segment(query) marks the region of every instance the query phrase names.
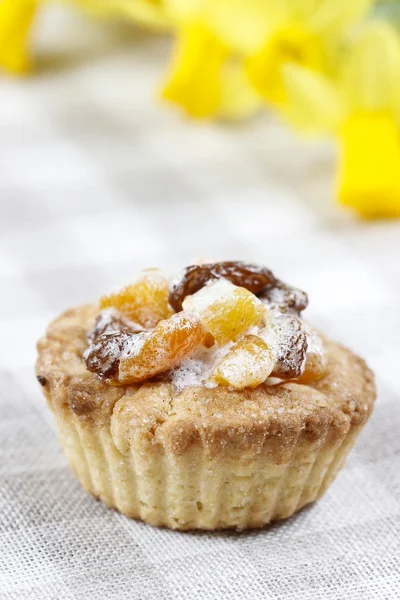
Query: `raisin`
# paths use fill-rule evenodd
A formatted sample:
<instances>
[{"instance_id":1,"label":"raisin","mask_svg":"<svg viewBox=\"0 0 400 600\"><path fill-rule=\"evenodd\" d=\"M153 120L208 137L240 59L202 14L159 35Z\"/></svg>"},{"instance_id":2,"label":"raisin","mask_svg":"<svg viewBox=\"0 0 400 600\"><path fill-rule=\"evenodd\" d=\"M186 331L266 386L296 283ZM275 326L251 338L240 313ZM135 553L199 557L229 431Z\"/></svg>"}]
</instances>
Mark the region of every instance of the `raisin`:
<instances>
[{"instance_id":1,"label":"raisin","mask_svg":"<svg viewBox=\"0 0 400 600\"><path fill-rule=\"evenodd\" d=\"M259 296L262 300L265 300L269 307L273 310L275 309L284 312L293 311L299 314L308 306L308 296L304 291L290 286L278 280L277 283L274 287L264 290Z\"/></svg>"},{"instance_id":2,"label":"raisin","mask_svg":"<svg viewBox=\"0 0 400 600\"><path fill-rule=\"evenodd\" d=\"M239 261L226 261L200 265L193 265L186 268L183 273L182 277L171 286L169 296L169 302L175 311L182 311L182 304L185 297L194 294L202 288L209 282L217 279L224 278L236 285L245 288L254 294L258 294L277 285L277 280L269 269L255 265L246 263Z\"/></svg>"},{"instance_id":3,"label":"raisin","mask_svg":"<svg viewBox=\"0 0 400 600\"><path fill-rule=\"evenodd\" d=\"M133 334L122 331L113 331L99 335L84 353L84 359L88 370L96 374L105 379L111 379L116 377L122 352Z\"/></svg>"},{"instance_id":4,"label":"raisin","mask_svg":"<svg viewBox=\"0 0 400 600\"><path fill-rule=\"evenodd\" d=\"M97 316L94 327L88 332L87 337L89 343L93 343L98 337L106 333L116 332L120 331L128 333L138 331L138 329L133 327L134 325L125 320L122 316L112 310L105 310Z\"/></svg>"},{"instance_id":5,"label":"raisin","mask_svg":"<svg viewBox=\"0 0 400 600\"><path fill-rule=\"evenodd\" d=\"M278 343L276 364L272 375L284 379L296 379L300 377L303 371L305 362L308 345L307 334L300 319L291 315L282 315L275 318L274 327Z\"/></svg>"},{"instance_id":6,"label":"raisin","mask_svg":"<svg viewBox=\"0 0 400 600\"><path fill-rule=\"evenodd\" d=\"M38 374L37 379L41 386L46 386L47 382L47 381L46 377L42 376L43 375L39 375Z\"/></svg>"}]
</instances>

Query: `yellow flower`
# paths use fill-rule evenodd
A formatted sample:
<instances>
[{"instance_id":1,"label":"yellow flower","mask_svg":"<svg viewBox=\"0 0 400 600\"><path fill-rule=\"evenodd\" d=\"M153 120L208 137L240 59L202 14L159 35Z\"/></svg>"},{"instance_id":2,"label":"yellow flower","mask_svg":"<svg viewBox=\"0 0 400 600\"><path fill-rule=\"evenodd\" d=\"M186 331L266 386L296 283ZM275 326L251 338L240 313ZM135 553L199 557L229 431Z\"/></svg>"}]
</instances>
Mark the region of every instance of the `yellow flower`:
<instances>
[{"instance_id":1,"label":"yellow flower","mask_svg":"<svg viewBox=\"0 0 400 600\"><path fill-rule=\"evenodd\" d=\"M303 28L295 26L289 26L274 33L269 39L264 48L247 62L247 72L250 80L258 91L272 104L283 104L286 100L286 95L282 73L282 67L288 63L294 63L306 66L311 69L322 70L326 69L326 62L324 48L318 37Z\"/></svg>"},{"instance_id":2,"label":"yellow flower","mask_svg":"<svg viewBox=\"0 0 400 600\"><path fill-rule=\"evenodd\" d=\"M355 114L348 118L343 125L339 141L339 198L342 204L356 209L363 216L367 218L400 217L400 130L393 116L388 112L380 113L365 113Z\"/></svg>"},{"instance_id":3,"label":"yellow flower","mask_svg":"<svg viewBox=\"0 0 400 600\"><path fill-rule=\"evenodd\" d=\"M222 118L230 120L236 120L251 116L262 107L262 98L249 82L243 63L238 60L229 61L223 66L221 80L219 105L217 114Z\"/></svg>"},{"instance_id":4,"label":"yellow flower","mask_svg":"<svg viewBox=\"0 0 400 600\"><path fill-rule=\"evenodd\" d=\"M339 163L337 186L339 199L342 204L353 208L361 215L367 218L388 217L400 217L400 40L395 30L387 23L373 22L364 28L344 55L339 73L334 80L302 67L292 65L285 68L285 85L288 101L282 112L290 122L303 131L318 131L334 133L338 137Z\"/></svg>"},{"instance_id":5,"label":"yellow flower","mask_svg":"<svg viewBox=\"0 0 400 600\"><path fill-rule=\"evenodd\" d=\"M318 3L306 0L165 0L167 10L171 20L176 26L178 38L174 55L173 63L164 86L163 97L181 106L189 115L197 117L208 117L216 115L243 116L251 113L260 106L262 97L275 104L284 104L286 96L281 70L288 63L300 64L309 68L326 71L329 67L330 49L333 40L368 9L373 0L322 0ZM229 92L232 73L235 73L236 95L235 99Z\"/></svg>"},{"instance_id":6,"label":"yellow flower","mask_svg":"<svg viewBox=\"0 0 400 600\"><path fill-rule=\"evenodd\" d=\"M163 98L181 105L189 115L200 118L215 114L219 106L221 94L220 85L220 75L226 56L226 48L200 24L194 23L184 27L178 38L169 78L162 91Z\"/></svg>"},{"instance_id":7,"label":"yellow flower","mask_svg":"<svg viewBox=\"0 0 400 600\"><path fill-rule=\"evenodd\" d=\"M290 0L286 2L280 2L278 11L275 7L269 32L261 48L250 54L247 63L248 73L250 80L267 101L273 104L282 105L286 102L286 94L283 76L283 70L286 64L297 64L312 70L326 72L332 71L331 56L332 50L338 38L351 24L362 16L373 3L369 0L322 0L318 3L301 0ZM267 15L267 22L272 18Z\"/></svg>"},{"instance_id":8,"label":"yellow flower","mask_svg":"<svg viewBox=\"0 0 400 600\"><path fill-rule=\"evenodd\" d=\"M29 69L30 62L28 57L27 48L28 35L36 10L37 3L36 0L0 0L0 67L12 73L17 74L23 73Z\"/></svg>"},{"instance_id":9,"label":"yellow flower","mask_svg":"<svg viewBox=\"0 0 400 600\"><path fill-rule=\"evenodd\" d=\"M161 92L161 97L180 107L189 116L197 118L206 118L217 116L231 119L235 119L250 115L262 105L262 99L250 83L245 72L243 60L224 37L218 28L218 9L222 9L222 17L235 14L235 2L227 12L228 4L225 8L221 0L165 0L166 11L171 22L175 24L176 37L173 55ZM235 18L228 25L228 29L237 25Z\"/></svg>"},{"instance_id":10,"label":"yellow flower","mask_svg":"<svg viewBox=\"0 0 400 600\"><path fill-rule=\"evenodd\" d=\"M39 4L46 2L48 0L0 0L0 68L14 74L23 74L29 69L31 60L27 49L31 27ZM87 11L100 16L121 16L138 21L144 24L159 28L166 28L168 23L164 9L163 0L69 0L69 2Z\"/></svg>"},{"instance_id":11,"label":"yellow flower","mask_svg":"<svg viewBox=\"0 0 400 600\"><path fill-rule=\"evenodd\" d=\"M163 98L182 107L187 114L196 118L205 118L217 115L233 119L245 116L255 111L261 105L261 99L248 83L242 64L230 57L227 47L205 27L200 23L194 22L183 28L177 39L174 55L166 82L161 93Z\"/></svg>"}]
</instances>

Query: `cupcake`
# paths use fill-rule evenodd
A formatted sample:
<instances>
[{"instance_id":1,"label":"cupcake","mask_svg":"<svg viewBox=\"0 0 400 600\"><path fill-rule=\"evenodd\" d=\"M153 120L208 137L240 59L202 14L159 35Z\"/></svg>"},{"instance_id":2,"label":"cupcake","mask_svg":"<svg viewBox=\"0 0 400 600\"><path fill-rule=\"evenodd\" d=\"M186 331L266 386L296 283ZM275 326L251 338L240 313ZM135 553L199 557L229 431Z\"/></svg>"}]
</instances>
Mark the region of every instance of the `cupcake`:
<instances>
[{"instance_id":1,"label":"cupcake","mask_svg":"<svg viewBox=\"0 0 400 600\"><path fill-rule=\"evenodd\" d=\"M158 269L145 270L130 284L101 298L98 303L68 310L52 323L38 344L37 377L53 413L68 464L87 492L125 515L155 525L178 529L256 528L290 516L322 495L336 476L373 408L375 393L373 375L363 360L347 349L321 336L301 316L308 303L307 294L280 281L266 268L234 261L189 266L172 282Z\"/></svg>"}]
</instances>

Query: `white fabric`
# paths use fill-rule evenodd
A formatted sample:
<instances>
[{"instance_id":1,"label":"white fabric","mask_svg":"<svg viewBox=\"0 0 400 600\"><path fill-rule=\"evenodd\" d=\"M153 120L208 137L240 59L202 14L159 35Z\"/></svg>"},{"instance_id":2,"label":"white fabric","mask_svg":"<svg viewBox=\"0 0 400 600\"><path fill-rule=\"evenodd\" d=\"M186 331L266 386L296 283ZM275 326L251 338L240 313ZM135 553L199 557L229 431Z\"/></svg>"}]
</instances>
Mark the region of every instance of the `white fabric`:
<instances>
[{"instance_id":1,"label":"white fabric","mask_svg":"<svg viewBox=\"0 0 400 600\"><path fill-rule=\"evenodd\" d=\"M55 71L42 59L38 77L24 82L0 81L0 340L0 600L196 599L391 600L400 598L400 373L400 223L367 223L354 220L331 203L332 151L327 144L306 145L266 117L233 127L188 122L152 98L165 60L165 41L151 38L117 42L114 32L103 34L102 29L90 25L84 41L97 40L90 52L75 53L64 46L65 28L47 28L53 44L65 58ZM337 481L320 502L288 521L260 531L245 533L179 533L151 528L113 513L84 493L68 469L58 443L53 422L33 373L35 344L49 320L68 307L97 299L102 292L145 266L160 266L172 273L201 255L215 259L249 259L271 267L279 277L308 291L311 302L307 317L323 330L365 356L378 375L379 398L376 409Z\"/></svg>"}]
</instances>

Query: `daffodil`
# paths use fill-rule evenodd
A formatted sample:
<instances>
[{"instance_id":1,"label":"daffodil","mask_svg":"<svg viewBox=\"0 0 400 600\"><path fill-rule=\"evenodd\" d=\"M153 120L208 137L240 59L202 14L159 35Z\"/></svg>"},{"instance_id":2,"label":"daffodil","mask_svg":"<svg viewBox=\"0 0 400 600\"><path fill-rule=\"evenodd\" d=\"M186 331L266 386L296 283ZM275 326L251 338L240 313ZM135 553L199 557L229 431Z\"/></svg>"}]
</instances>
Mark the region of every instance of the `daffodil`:
<instances>
[{"instance_id":1,"label":"daffodil","mask_svg":"<svg viewBox=\"0 0 400 600\"><path fill-rule=\"evenodd\" d=\"M35 15L41 4L45 4L48 0L0 0L0 68L14 74L23 74L30 68L29 38ZM162 28L167 27L167 21L163 5L163 0L69 0L69 2L89 12L103 16L111 15L124 17L138 21L144 24Z\"/></svg>"},{"instance_id":2,"label":"daffodil","mask_svg":"<svg viewBox=\"0 0 400 600\"><path fill-rule=\"evenodd\" d=\"M190 116L200 118L219 116L235 119L249 115L262 105L262 98L248 80L243 61L238 52L233 51L225 41L220 38L210 25L207 0L166 0L167 13L170 20L176 26L176 39L172 60L161 93L162 98L178 105Z\"/></svg>"},{"instance_id":3,"label":"daffodil","mask_svg":"<svg viewBox=\"0 0 400 600\"><path fill-rule=\"evenodd\" d=\"M339 164L337 183L339 200L343 205L351 207L367 218L400 217L400 40L397 33L388 23L372 22L363 29L344 55L338 75L333 79L299 66L289 65L285 71L285 86L288 98L283 114L295 126L305 131L319 131L332 133L338 137Z\"/></svg>"},{"instance_id":4,"label":"daffodil","mask_svg":"<svg viewBox=\"0 0 400 600\"><path fill-rule=\"evenodd\" d=\"M224 42L241 53L244 58L246 70L250 81L257 90L269 103L281 105L285 103L286 95L282 74L285 64L298 64L317 71L328 72L332 69L333 57L335 45L342 34L368 11L373 0L234 0L214 0L208 13L212 31Z\"/></svg>"},{"instance_id":5,"label":"daffodil","mask_svg":"<svg viewBox=\"0 0 400 600\"><path fill-rule=\"evenodd\" d=\"M28 70L30 62L27 50L28 36L36 10L37 4L36 0L0 0L0 67L12 73L22 73Z\"/></svg>"},{"instance_id":6,"label":"daffodil","mask_svg":"<svg viewBox=\"0 0 400 600\"><path fill-rule=\"evenodd\" d=\"M179 105L191 116L200 117L229 114L233 116L245 116L260 106L261 100L280 105L285 103L286 95L282 74L285 65L294 63L319 71L328 72L332 63L332 48L338 37L368 10L374 0L165 0L166 8L171 22L175 23L177 40L173 59L163 90L163 97ZM235 97L229 91L233 74L236 82Z\"/></svg>"},{"instance_id":7,"label":"daffodil","mask_svg":"<svg viewBox=\"0 0 400 600\"><path fill-rule=\"evenodd\" d=\"M252 113L261 105L261 98L248 82L243 65L234 56L230 56L227 46L219 41L217 37L199 23L195 22L183 28L175 48L175 53L170 68L168 78L162 90L162 98L181 106L188 115L197 118L205 118L217 115L222 117L235 118L240 118Z\"/></svg>"},{"instance_id":8,"label":"daffodil","mask_svg":"<svg viewBox=\"0 0 400 600\"><path fill-rule=\"evenodd\" d=\"M162 94L164 99L181 104L186 110L189 115L200 118L215 114L218 109L221 94L220 87L221 72L227 53L225 46L199 23L193 22L184 28L179 36L171 66L168 80L164 87Z\"/></svg>"}]
</instances>

